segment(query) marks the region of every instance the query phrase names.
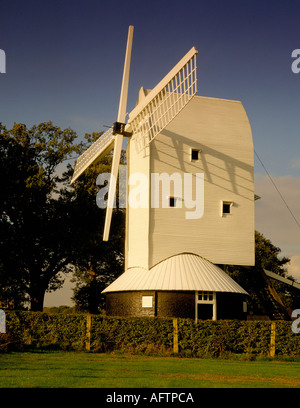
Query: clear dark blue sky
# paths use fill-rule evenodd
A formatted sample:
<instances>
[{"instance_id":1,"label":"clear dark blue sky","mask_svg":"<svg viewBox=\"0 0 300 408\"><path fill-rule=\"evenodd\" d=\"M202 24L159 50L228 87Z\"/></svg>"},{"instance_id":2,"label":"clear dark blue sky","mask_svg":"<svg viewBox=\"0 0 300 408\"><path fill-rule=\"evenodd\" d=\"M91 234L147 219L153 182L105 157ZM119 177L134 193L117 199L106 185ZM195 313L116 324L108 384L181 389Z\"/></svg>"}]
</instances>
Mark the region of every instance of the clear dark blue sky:
<instances>
[{"instance_id":1,"label":"clear dark blue sky","mask_svg":"<svg viewBox=\"0 0 300 408\"><path fill-rule=\"evenodd\" d=\"M198 95L242 100L250 121L256 149L270 172L275 176L292 175L298 178L300 171L299 115L300 111L300 74L294 74L291 69L291 51L300 47L300 1L254 0L153 0L149 1L121 0L60 0L11 0L0 2L0 48L6 52L7 64L7 74L0 74L0 120L9 128L16 122L23 122L29 126L49 120L63 127L71 126L82 137L85 132L104 130L103 125L109 125L116 119L128 26L135 25L128 105L129 112L134 106L140 85L151 89L193 45L198 49ZM257 171L261 171L260 164L256 162Z\"/></svg>"}]
</instances>

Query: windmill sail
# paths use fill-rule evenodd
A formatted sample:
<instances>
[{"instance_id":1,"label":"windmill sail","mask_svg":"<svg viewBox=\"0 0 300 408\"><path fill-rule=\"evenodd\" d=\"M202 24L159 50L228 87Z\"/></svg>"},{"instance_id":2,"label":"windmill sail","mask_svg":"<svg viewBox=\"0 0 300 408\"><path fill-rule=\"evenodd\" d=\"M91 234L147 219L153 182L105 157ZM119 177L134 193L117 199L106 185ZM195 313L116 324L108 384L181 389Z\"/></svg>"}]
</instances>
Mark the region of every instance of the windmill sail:
<instances>
[{"instance_id":1,"label":"windmill sail","mask_svg":"<svg viewBox=\"0 0 300 408\"><path fill-rule=\"evenodd\" d=\"M131 128L138 152L146 146L163 130L187 104L197 92L196 57L197 51L194 46L163 79L129 115L128 124Z\"/></svg>"},{"instance_id":2,"label":"windmill sail","mask_svg":"<svg viewBox=\"0 0 300 408\"><path fill-rule=\"evenodd\" d=\"M122 139L120 135L114 135L114 127L112 127L107 131L79 157L76 163L72 180L71 179L71 184L92 164L98 160L107 153L114 147L117 147L117 154L114 153L112 166L114 175L117 171L117 167L119 164L121 151ZM125 58L122 82L118 115L118 122L122 123L125 122L127 98L128 90L131 54L134 26L129 26ZM108 214L106 215L105 232L106 241L108 238L111 215L111 210L108 205ZM115 187L112 185L109 190L108 203L113 200L115 193Z\"/></svg>"},{"instance_id":3,"label":"windmill sail","mask_svg":"<svg viewBox=\"0 0 300 408\"><path fill-rule=\"evenodd\" d=\"M108 204L107 204L103 238L104 241L108 241L112 215L113 203L116 192L116 183L121 155L123 136L122 134L116 134L115 139L113 158L112 162L111 177L109 186L108 197ZM134 28L133 26L129 26L127 43L126 50L123 73L120 97L117 123L124 124L126 115L127 99L129 82L129 78L131 57L132 44L133 38L133 32Z\"/></svg>"},{"instance_id":4,"label":"windmill sail","mask_svg":"<svg viewBox=\"0 0 300 408\"><path fill-rule=\"evenodd\" d=\"M136 142L138 150L141 150L157 136L175 117L186 105L197 92L196 61L197 50L193 47L163 79L138 105L134 110L130 113L128 123L125 124L131 53L133 34L133 26L129 26L128 35L122 82L117 123L106 132L84 153L77 160L71 184L92 164L96 162L104 155L114 148L111 172L112 176L110 181L103 238L104 242L108 240L109 236L113 205L116 189L116 182L122 147L123 136L132 135L132 139Z\"/></svg>"},{"instance_id":5,"label":"windmill sail","mask_svg":"<svg viewBox=\"0 0 300 408\"><path fill-rule=\"evenodd\" d=\"M78 159L75 166L73 177L71 181L71 185L91 164L94 163L107 153L113 148L114 140L113 131L112 127L107 131L82 154Z\"/></svg>"}]
</instances>

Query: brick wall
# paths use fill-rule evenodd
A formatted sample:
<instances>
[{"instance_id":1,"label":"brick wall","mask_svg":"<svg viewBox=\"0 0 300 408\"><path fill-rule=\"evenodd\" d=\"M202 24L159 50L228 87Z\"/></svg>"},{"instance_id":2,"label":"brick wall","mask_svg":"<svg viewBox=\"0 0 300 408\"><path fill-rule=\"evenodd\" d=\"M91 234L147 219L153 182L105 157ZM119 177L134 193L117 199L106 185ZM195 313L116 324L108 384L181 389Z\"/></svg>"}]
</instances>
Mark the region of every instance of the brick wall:
<instances>
[{"instance_id":1,"label":"brick wall","mask_svg":"<svg viewBox=\"0 0 300 408\"><path fill-rule=\"evenodd\" d=\"M108 316L141 317L147 316L152 317L166 317L195 318L195 292L189 291L133 291L129 292L111 292L106 295L106 311ZM246 297L243 295L231 293L217 293L217 319L245 319L247 314L243 312L243 301ZM199 305L198 313L199 319L204 318L212 318L212 306L210 305ZM143 296L152 296L152 307L142 307L142 302ZM211 310L207 311L206 308L210 308Z\"/></svg>"},{"instance_id":2,"label":"brick wall","mask_svg":"<svg viewBox=\"0 0 300 408\"><path fill-rule=\"evenodd\" d=\"M158 291L157 294L157 316L164 317L172 317L191 318L195 318L195 293L190 291L184 292L185 291L172 292L174 291L166 292L162 292Z\"/></svg>"},{"instance_id":3,"label":"brick wall","mask_svg":"<svg viewBox=\"0 0 300 408\"><path fill-rule=\"evenodd\" d=\"M108 316L133 316L137 317L150 316L155 316L155 291L133 291L131 292L114 292L106 294L106 311ZM153 307L142 308L142 296L153 296Z\"/></svg>"},{"instance_id":4,"label":"brick wall","mask_svg":"<svg viewBox=\"0 0 300 408\"><path fill-rule=\"evenodd\" d=\"M106 311L108 316L134 316L139 317L146 316L173 317L194 318L195 308L195 297L194 292L184 292L140 291L134 291L132 292L114 292L106 294ZM153 296L153 303L152 307L142 307L142 300L143 296Z\"/></svg>"}]
</instances>

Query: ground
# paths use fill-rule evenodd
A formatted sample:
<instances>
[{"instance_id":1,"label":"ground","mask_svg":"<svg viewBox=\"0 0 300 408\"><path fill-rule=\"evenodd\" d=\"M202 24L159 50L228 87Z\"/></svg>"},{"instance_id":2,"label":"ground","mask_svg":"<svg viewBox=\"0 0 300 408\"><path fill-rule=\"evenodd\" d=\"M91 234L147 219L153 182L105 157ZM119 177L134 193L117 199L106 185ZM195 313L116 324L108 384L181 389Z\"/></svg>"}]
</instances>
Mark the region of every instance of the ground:
<instances>
[{"instance_id":1,"label":"ground","mask_svg":"<svg viewBox=\"0 0 300 408\"><path fill-rule=\"evenodd\" d=\"M253 361L167 357L134 356L106 354L82 353L56 351L54 352L24 352L4 354L0 355L0 388L7 388L129 388L204 388L249 388L300 388L300 361Z\"/></svg>"}]
</instances>

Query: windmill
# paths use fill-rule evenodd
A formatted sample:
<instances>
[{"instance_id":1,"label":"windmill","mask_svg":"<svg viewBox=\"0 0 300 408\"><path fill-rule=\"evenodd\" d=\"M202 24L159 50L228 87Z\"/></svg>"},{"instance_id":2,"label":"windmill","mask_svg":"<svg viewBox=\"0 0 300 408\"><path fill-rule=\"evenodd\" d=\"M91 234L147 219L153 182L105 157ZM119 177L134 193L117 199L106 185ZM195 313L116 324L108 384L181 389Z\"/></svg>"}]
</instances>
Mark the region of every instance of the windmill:
<instances>
[{"instance_id":1,"label":"windmill","mask_svg":"<svg viewBox=\"0 0 300 408\"><path fill-rule=\"evenodd\" d=\"M133 137L138 147L139 151L153 140L172 120L184 107L197 92L196 67L196 49L192 48L185 56L169 73L130 114L128 124L125 123L129 78L133 33L134 27L129 26L127 43L120 98L117 120L110 129L103 134L88 150L81 155L77 161L71 184L92 164L97 161L113 148L113 156L111 174L112 175L108 194L108 201L103 238L104 242L108 240L112 214L113 204L116 191L116 182L121 154L122 145L124 136Z\"/></svg>"},{"instance_id":2,"label":"windmill","mask_svg":"<svg viewBox=\"0 0 300 408\"><path fill-rule=\"evenodd\" d=\"M133 31L130 25L128 35L117 122L77 159L72 183L92 164L96 162L113 148L113 157L106 212L103 240L108 241L123 138L128 136L127 153L127 194L125 254L125 272L109 286L105 290L108 315L141 316L170 316L204 318L244 318L246 313L246 291L228 276L218 265L223 264L254 265L254 208L253 147L251 130L244 108L240 102L197 96L197 70L196 59L197 51L194 46L152 90L141 88L136 106L130 113L126 124L126 110ZM144 198L144 205L130 206L130 198L136 194L137 185L131 180L131 175L143 175L139 182L145 187L137 193Z\"/></svg>"}]
</instances>

